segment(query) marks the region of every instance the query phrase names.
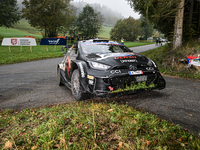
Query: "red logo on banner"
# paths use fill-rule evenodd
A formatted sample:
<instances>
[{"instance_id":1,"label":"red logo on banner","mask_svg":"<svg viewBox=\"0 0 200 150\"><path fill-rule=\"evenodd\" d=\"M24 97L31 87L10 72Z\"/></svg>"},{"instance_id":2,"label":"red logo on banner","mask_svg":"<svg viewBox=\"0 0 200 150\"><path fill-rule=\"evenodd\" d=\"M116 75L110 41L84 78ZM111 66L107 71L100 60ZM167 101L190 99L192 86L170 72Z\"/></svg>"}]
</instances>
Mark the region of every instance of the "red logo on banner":
<instances>
[{"instance_id":1,"label":"red logo on banner","mask_svg":"<svg viewBox=\"0 0 200 150\"><path fill-rule=\"evenodd\" d=\"M17 43L17 39L11 39L11 43L12 45L16 45Z\"/></svg>"}]
</instances>

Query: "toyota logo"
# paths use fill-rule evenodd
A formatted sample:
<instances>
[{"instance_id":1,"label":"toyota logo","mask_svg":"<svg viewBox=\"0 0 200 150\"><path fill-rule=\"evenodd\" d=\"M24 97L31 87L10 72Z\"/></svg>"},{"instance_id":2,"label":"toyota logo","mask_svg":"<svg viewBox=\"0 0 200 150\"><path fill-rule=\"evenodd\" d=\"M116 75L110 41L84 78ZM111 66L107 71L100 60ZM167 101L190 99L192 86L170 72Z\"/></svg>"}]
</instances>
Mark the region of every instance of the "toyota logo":
<instances>
[{"instance_id":1,"label":"toyota logo","mask_svg":"<svg viewBox=\"0 0 200 150\"><path fill-rule=\"evenodd\" d=\"M135 71L137 70L137 67L132 65L131 66L130 64L129 69Z\"/></svg>"}]
</instances>

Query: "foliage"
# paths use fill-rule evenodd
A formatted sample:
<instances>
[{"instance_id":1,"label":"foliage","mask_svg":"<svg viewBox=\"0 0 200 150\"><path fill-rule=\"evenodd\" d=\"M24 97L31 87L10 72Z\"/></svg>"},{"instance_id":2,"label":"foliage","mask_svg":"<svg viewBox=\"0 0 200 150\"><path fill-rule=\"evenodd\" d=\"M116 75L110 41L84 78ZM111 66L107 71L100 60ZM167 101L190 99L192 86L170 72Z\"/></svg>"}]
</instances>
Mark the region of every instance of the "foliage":
<instances>
[{"instance_id":1,"label":"foliage","mask_svg":"<svg viewBox=\"0 0 200 150\"><path fill-rule=\"evenodd\" d=\"M140 83L135 82L130 84L129 82L130 85L127 84L126 87L122 88L120 87L116 90L109 92L112 93L120 93L123 92L121 93L126 92L130 92L130 93L134 91L141 90L146 90L154 88L156 86L153 82L153 80L151 83L147 83L146 81L142 82L138 82Z\"/></svg>"},{"instance_id":2,"label":"foliage","mask_svg":"<svg viewBox=\"0 0 200 150\"><path fill-rule=\"evenodd\" d=\"M153 31L154 31L153 26L149 21L148 23L148 21L145 17L141 16L140 19L142 23L141 22L142 32L144 34L142 34L145 40L147 40L148 37L152 37Z\"/></svg>"},{"instance_id":3,"label":"foliage","mask_svg":"<svg viewBox=\"0 0 200 150\"><path fill-rule=\"evenodd\" d=\"M102 27L103 21L103 17L100 12L95 12L93 8L89 5L87 5L82 9L84 10L80 13L79 14L77 22L78 30L79 34L80 34L87 37L96 37Z\"/></svg>"},{"instance_id":4,"label":"foliage","mask_svg":"<svg viewBox=\"0 0 200 150\"><path fill-rule=\"evenodd\" d=\"M111 31L110 34L110 38L114 40L119 40L123 37L126 41L135 41L139 35L141 35L142 28L141 30L140 23L141 23L140 20L137 20L132 17L129 17L129 18L122 20L121 19L117 21L117 22L114 27Z\"/></svg>"},{"instance_id":5,"label":"foliage","mask_svg":"<svg viewBox=\"0 0 200 150\"><path fill-rule=\"evenodd\" d=\"M67 27L73 20L75 16L74 9L70 4L70 0L24 0L23 3L24 6L25 4L25 8L22 9L23 17L28 20L31 25L32 26L45 32L44 34L45 38L46 36L51 37L57 37L59 31L61 27Z\"/></svg>"},{"instance_id":6,"label":"foliage","mask_svg":"<svg viewBox=\"0 0 200 150\"><path fill-rule=\"evenodd\" d=\"M13 24L17 23L20 19L20 12L19 14L18 9L16 5L17 5L17 0L0 0L0 27L8 27L6 28L12 27Z\"/></svg>"},{"instance_id":7,"label":"foliage","mask_svg":"<svg viewBox=\"0 0 200 150\"><path fill-rule=\"evenodd\" d=\"M82 150L89 149L200 149L200 140L194 135L187 132L189 131L182 129L179 125L174 125L164 120L162 120L151 114L146 112L138 111L131 107L126 105L119 104L113 99L105 100L107 99L93 100L88 100L85 102L80 102L58 105L46 107L25 109L18 111L11 110L0 112L0 128L1 134L0 149L16 149L20 150L27 149L78 149Z\"/></svg>"},{"instance_id":8,"label":"foliage","mask_svg":"<svg viewBox=\"0 0 200 150\"><path fill-rule=\"evenodd\" d=\"M158 0L160 1L154 0L145 0L147 1L139 0L126 0L135 11L136 11L147 18L153 25L154 23L154 28L159 30L160 31L165 34L165 37L168 37L169 41L173 39L174 26L175 22L175 17L177 13L178 9L178 5L180 2L180 0ZM184 10L183 37L183 43L195 39L197 39L200 32L199 28L200 24L200 20L199 15L200 11L199 7L200 5L200 1L196 1L192 0L191 1L185 0L185 6L184 4L185 12ZM194 3L191 2L193 1Z\"/></svg>"},{"instance_id":9,"label":"foliage","mask_svg":"<svg viewBox=\"0 0 200 150\"><path fill-rule=\"evenodd\" d=\"M141 0L127 0L133 9L143 15L149 21L153 24L154 24L154 28L158 29L160 31L165 34L165 36L169 38L170 34L174 29L174 25L175 17L177 10L177 4L178 0L160 0L162 1L149 0L145 1Z\"/></svg>"},{"instance_id":10,"label":"foliage","mask_svg":"<svg viewBox=\"0 0 200 150\"><path fill-rule=\"evenodd\" d=\"M159 70L163 73L171 75L183 77L190 78L200 79L200 72L198 69L198 68L193 67L189 68L187 62L188 61L187 57L190 55L195 55L200 53L200 50L199 41L190 41L182 47L180 47L176 49L172 49L171 46L172 45L166 45L150 51L142 52L141 54L145 55L145 56L150 58L155 61L155 62L159 68Z\"/></svg>"}]
</instances>

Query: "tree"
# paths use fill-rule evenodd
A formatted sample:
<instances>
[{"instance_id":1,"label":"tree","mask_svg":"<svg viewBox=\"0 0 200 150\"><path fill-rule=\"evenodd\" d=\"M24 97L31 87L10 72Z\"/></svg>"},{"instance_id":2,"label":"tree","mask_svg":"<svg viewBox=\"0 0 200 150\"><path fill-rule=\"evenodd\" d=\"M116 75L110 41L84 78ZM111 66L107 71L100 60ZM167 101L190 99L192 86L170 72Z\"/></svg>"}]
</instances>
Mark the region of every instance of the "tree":
<instances>
[{"instance_id":1,"label":"tree","mask_svg":"<svg viewBox=\"0 0 200 150\"><path fill-rule=\"evenodd\" d=\"M125 0L128 1L130 5L134 10L138 12L147 18L150 22L154 24L154 28L158 29L160 31L165 34L165 36L170 40L174 39L173 40L173 47L175 48L182 45L182 43L186 43L191 40L198 39L200 34L200 1L198 0L144 0Z\"/></svg>"},{"instance_id":2,"label":"tree","mask_svg":"<svg viewBox=\"0 0 200 150\"><path fill-rule=\"evenodd\" d=\"M89 5L86 5L83 9L83 11L79 13L78 18L77 24L79 33L84 36L89 37L93 37L97 36L97 35L100 31L101 27L102 29L103 19L104 19L100 12L95 12L93 8Z\"/></svg>"},{"instance_id":3,"label":"tree","mask_svg":"<svg viewBox=\"0 0 200 150\"><path fill-rule=\"evenodd\" d=\"M174 26L176 26L175 23L177 23L179 22L175 22L175 18L178 14L177 12L182 8L178 7L180 6L180 0L158 0L160 1L154 0L145 0L147 1L139 0L127 0L131 6L132 7L141 14L147 18L150 22L154 24L154 27L163 33L169 38L171 33L174 32ZM177 44L175 45L177 46L175 47L183 45L182 44L179 40L179 43ZM179 27L179 28L181 27L179 23ZM181 28L179 31L182 30ZM182 39L181 37L178 38ZM181 18L179 17L178 17L179 19ZM176 29L175 33L177 31ZM176 35L178 34L173 34ZM179 34L180 36L180 33Z\"/></svg>"},{"instance_id":4,"label":"tree","mask_svg":"<svg viewBox=\"0 0 200 150\"><path fill-rule=\"evenodd\" d=\"M185 0L181 0L179 4L179 9L176 16L175 21L174 34L173 47L176 48L180 46L182 46L182 40L183 24L184 10L184 6Z\"/></svg>"},{"instance_id":5,"label":"tree","mask_svg":"<svg viewBox=\"0 0 200 150\"><path fill-rule=\"evenodd\" d=\"M20 13L18 11L17 4L17 0L0 0L0 27L4 26L9 28L10 26L11 28L13 24L17 23L20 19Z\"/></svg>"},{"instance_id":6,"label":"tree","mask_svg":"<svg viewBox=\"0 0 200 150\"><path fill-rule=\"evenodd\" d=\"M63 30L63 28L65 28L70 24L72 23L75 17L75 12L74 7L71 6L70 3L71 0L24 0L22 4L26 7L22 9L23 17L28 20L29 24L32 26L45 32L44 34L45 38L46 36L51 37L57 37L59 31Z\"/></svg>"},{"instance_id":7,"label":"tree","mask_svg":"<svg viewBox=\"0 0 200 150\"><path fill-rule=\"evenodd\" d=\"M130 17L126 19L121 20L123 19L118 20L114 27L114 28L111 29L110 34L110 38L114 40L118 40L119 41L122 37L127 41L132 41L136 40L139 35L141 35L142 31L141 26L140 27L141 21L139 20L137 20L132 17Z\"/></svg>"},{"instance_id":8,"label":"tree","mask_svg":"<svg viewBox=\"0 0 200 150\"><path fill-rule=\"evenodd\" d=\"M141 22L142 32L142 36L145 37L143 38L147 40L147 38L152 36L154 29L153 30L153 25L148 21L147 20L144 16L141 16L140 19L142 23Z\"/></svg>"}]
</instances>

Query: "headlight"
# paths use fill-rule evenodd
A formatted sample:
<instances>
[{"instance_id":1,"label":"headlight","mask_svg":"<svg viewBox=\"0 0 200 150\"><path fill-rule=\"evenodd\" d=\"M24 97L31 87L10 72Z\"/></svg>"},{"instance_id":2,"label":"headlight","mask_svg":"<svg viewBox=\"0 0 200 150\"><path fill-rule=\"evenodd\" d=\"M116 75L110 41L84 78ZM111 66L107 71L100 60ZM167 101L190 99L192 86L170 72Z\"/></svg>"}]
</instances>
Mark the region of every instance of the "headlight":
<instances>
[{"instance_id":1,"label":"headlight","mask_svg":"<svg viewBox=\"0 0 200 150\"><path fill-rule=\"evenodd\" d=\"M157 64L156 66L155 62L148 58L148 63L147 64L148 66L152 66L152 65L156 68L157 68Z\"/></svg>"},{"instance_id":2,"label":"headlight","mask_svg":"<svg viewBox=\"0 0 200 150\"><path fill-rule=\"evenodd\" d=\"M110 66L103 64L95 62L89 62L90 66L95 69L102 70L106 70L110 68L112 66Z\"/></svg>"}]
</instances>

